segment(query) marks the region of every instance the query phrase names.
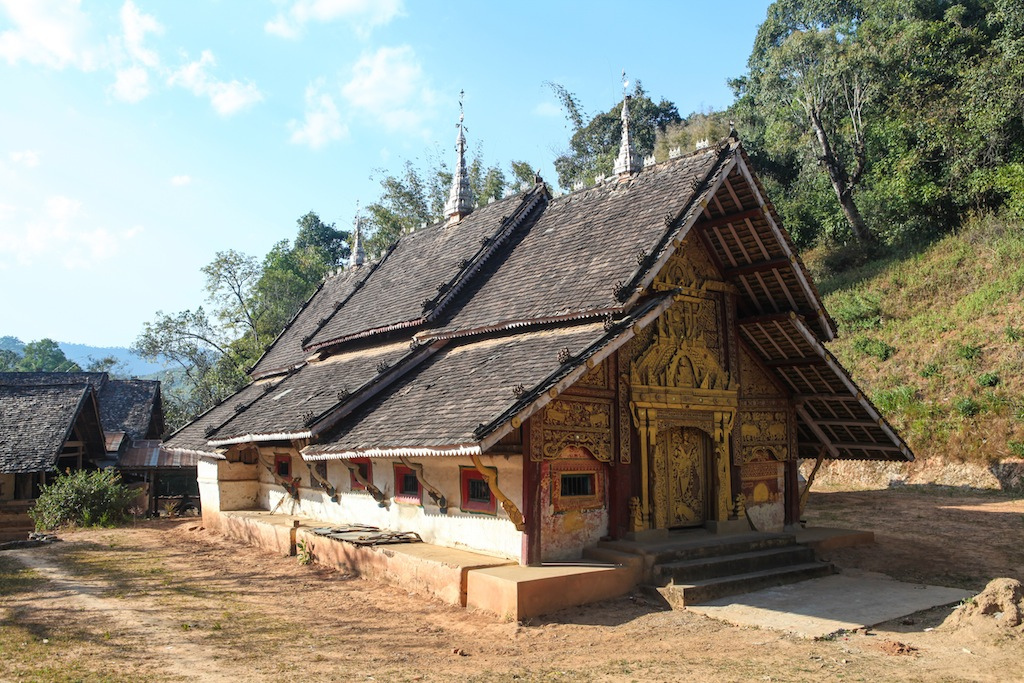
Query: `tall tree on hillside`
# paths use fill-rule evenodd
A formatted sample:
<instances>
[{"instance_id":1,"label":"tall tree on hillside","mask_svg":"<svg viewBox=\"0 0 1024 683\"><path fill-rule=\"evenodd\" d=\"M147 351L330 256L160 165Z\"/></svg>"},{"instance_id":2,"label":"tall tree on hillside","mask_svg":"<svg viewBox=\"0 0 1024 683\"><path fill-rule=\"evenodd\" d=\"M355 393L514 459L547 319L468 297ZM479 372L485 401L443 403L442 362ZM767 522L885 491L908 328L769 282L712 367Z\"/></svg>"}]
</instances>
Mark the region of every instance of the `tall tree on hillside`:
<instances>
[{"instance_id":1,"label":"tall tree on hillside","mask_svg":"<svg viewBox=\"0 0 1024 683\"><path fill-rule=\"evenodd\" d=\"M588 118L583 112L578 97L559 84L547 83L561 103L573 132L569 142L569 149L555 159L554 164L560 186L567 190L577 181L592 183L595 176L612 172L620 143L622 126L621 121L622 101L617 102L611 109ZM638 154L645 156L653 154L657 135L671 125L682 121L675 104L665 99L656 103L647 94L639 80L635 82L629 110L634 146Z\"/></svg>"},{"instance_id":2,"label":"tall tree on hillside","mask_svg":"<svg viewBox=\"0 0 1024 683\"><path fill-rule=\"evenodd\" d=\"M326 261L331 266L343 265L349 255L349 247L350 233L336 228L334 223L327 224L322 221L316 212L311 211L298 219L298 233L294 241L295 250L304 250L310 248L315 248L322 251Z\"/></svg>"},{"instance_id":3,"label":"tall tree on hillside","mask_svg":"<svg viewBox=\"0 0 1024 683\"><path fill-rule=\"evenodd\" d=\"M30 372L81 372L80 366L67 358L57 343L50 339L45 338L37 341L30 342L25 345L23 354L16 366L17 371Z\"/></svg>"},{"instance_id":4,"label":"tall tree on hillside","mask_svg":"<svg viewBox=\"0 0 1024 683\"><path fill-rule=\"evenodd\" d=\"M878 73L873 62L875 56L868 47L856 40L859 24L863 19L862 2L841 0L778 0L769 7L767 18L759 29L748 64L749 72L747 78L737 82L740 96L749 98L765 119L768 142L784 148L792 145L793 138L801 138L814 152L815 160L827 177L851 232L859 241L868 242L874 239L854 198L868 164L866 119L879 93Z\"/></svg>"}]
</instances>

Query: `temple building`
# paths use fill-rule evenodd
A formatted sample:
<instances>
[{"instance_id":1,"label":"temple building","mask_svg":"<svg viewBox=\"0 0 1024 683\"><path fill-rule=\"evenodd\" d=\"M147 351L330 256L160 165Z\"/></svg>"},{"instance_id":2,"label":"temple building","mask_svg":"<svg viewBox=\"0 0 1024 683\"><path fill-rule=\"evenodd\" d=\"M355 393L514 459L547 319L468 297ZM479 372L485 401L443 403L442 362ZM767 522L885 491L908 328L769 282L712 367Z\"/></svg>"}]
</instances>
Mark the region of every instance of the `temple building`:
<instances>
[{"instance_id":1,"label":"temple building","mask_svg":"<svg viewBox=\"0 0 1024 683\"><path fill-rule=\"evenodd\" d=\"M477 206L466 177L465 136L458 126L456 169L444 221L405 234L375 261L365 257L358 217L351 264L325 281L251 371L252 383L173 435L164 447L197 455L204 524L215 527L226 511L278 511L332 524L363 524L399 532L414 532L427 543L468 550L521 564L574 559L603 539L659 538L678 528L699 527L714 533L781 531L800 520L800 459L911 460L911 452L824 346L837 331L736 136L657 163L634 152L625 105L621 149L613 174L586 188L556 197L541 180L510 197Z\"/></svg>"}]
</instances>

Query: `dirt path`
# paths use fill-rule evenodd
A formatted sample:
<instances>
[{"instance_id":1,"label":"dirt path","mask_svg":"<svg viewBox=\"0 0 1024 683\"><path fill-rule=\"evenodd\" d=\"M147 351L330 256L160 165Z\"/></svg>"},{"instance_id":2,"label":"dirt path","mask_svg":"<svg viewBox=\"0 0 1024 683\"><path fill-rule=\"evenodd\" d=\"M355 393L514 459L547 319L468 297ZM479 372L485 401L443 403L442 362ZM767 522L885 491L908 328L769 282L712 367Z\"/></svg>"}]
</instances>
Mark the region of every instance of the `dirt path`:
<instances>
[{"instance_id":1,"label":"dirt path","mask_svg":"<svg viewBox=\"0 0 1024 683\"><path fill-rule=\"evenodd\" d=\"M63 534L64 542L30 550L0 553L0 680L54 681L350 681L575 681L782 680L1023 681L1024 632L980 627L950 631L941 626L951 610L942 608L828 640L811 641L778 632L736 627L686 611L669 611L639 595L565 611L523 623L512 623L412 595L394 586L360 579L249 547L197 527L195 521ZM1020 530L1024 501L1001 497L937 495L929 492L881 492L830 493L813 500L810 511L840 527L869 517L881 540L876 546L836 552L847 568L884 566L896 574L961 579L973 587L1024 563ZM973 526L981 534L965 544L963 534ZM984 568L975 552L997 569ZM33 570L19 570L22 560Z\"/></svg>"},{"instance_id":2,"label":"dirt path","mask_svg":"<svg viewBox=\"0 0 1024 683\"><path fill-rule=\"evenodd\" d=\"M244 676L244 671L236 667L227 667L210 659L208 651L200 645L180 638L181 626L148 601L111 598L105 596L115 592L115 587L108 582L94 577L85 578L58 561L53 554L38 552L34 549L9 551L8 555L46 579L48 583L48 609L64 612L94 624L103 624L117 632L120 637L134 641L145 650L149 666L181 679L197 678L214 683L236 681Z\"/></svg>"}]
</instances>

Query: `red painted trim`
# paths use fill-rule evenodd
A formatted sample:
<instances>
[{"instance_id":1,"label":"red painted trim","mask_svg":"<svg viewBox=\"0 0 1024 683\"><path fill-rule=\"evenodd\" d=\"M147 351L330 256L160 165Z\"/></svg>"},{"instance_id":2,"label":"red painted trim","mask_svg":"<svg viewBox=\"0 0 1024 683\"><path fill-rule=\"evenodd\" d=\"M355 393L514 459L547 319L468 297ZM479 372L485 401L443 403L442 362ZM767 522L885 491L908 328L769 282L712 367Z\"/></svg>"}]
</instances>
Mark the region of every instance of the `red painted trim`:
<instances>
[{"instance_id":1,"label":"red painted trim","mask_svg":"<svg viewBox=\"0 0 1024 683\"><path fill-rule=\"evenodd\" d=\"M460 466L460 477L461 499L460 508L465 512L483 513L492 515L496 515L496 500L495 496L488 491L489 502L474 501L470 500L470 481L480 481L486 484L486 480L483 476L475 467L469 466Z\"/></svg>"},{"instance_id":2,"label":"red painted trim","mask_svg":"<svg viewBox=\"0 0 1024 683\"><path fill-rule=\"evenodd\" d=\"M276 454L274 462L274 469L276 474L283 479L291 479L291 456L287 455Z\"/></svg>"},{"instance_id":3,"label":"red painted trim","mask_svg":"<svg viewBox=\"0 0 1024 683\"><path fill-rule=\"evenodd\" d=\"M395 492L394 501L402 503L407 503L422 504L422 487L416 479L416 494L402 493L402 483L407 475L411 476L415 478L415 473L411 468L399 463L394 463L394 488Z\"/></svg>"}]
</instances>

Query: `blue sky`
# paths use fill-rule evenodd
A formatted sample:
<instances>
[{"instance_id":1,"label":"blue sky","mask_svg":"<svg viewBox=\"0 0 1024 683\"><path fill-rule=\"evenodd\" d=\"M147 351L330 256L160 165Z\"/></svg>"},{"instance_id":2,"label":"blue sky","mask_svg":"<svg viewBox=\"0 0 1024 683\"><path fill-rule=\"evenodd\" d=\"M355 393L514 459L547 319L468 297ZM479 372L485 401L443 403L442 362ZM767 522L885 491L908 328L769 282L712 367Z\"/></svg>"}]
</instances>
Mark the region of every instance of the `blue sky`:
<instances>
[{"instance_id":1,"label":"blue sky","mask_svg":"<svg viewBox=\"0 0 1024 683\"><path fill-rule=\"evenodd\" d=\"M347 229L358 201L365 204L378 197L377 171L397 171L405 160L452 154L460 90L464 89L467 133L471 150L479 147L488 163L528 160L551 182L557 180L550 161L565 147L570 132L546 81L558 82L577 94L589 114L608 109L621 97L620 71L641 80L652 97L674 100L682 113L727 106L732 98L725 79L741 74L769 0L632 2L440 2L391 0L155 1L0 0L0 334L109 346L129 346L157 310L172 312L204 304L202 268L218 250L237 249L261 258L276 241L294 237L296 218L311 210Z\"/></svg>"}]
</instances>

